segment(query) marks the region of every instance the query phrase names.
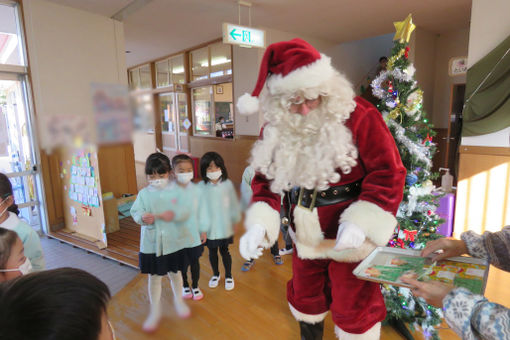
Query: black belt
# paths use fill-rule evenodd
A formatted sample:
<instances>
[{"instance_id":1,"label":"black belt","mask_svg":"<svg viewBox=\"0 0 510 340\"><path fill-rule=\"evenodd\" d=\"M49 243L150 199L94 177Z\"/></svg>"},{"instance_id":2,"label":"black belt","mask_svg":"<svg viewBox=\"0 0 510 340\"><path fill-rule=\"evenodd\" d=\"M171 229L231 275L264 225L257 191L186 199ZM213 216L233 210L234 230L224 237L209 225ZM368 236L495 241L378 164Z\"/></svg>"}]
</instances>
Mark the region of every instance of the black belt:
<instances>
[{"instance_id":1,"label":"black belt","mask_svg":"<svg viewBox=\"0 0 510 340\"><path fill-rule=\"evenodd\" d=\"M288 201L291 205L298 205L311 210L315 207L327 206L354 199L359 196L361 189L361 180L340 186L331 187L324 191L311 190L297 187L286 193Z\"/></svg>"}]
</instances>

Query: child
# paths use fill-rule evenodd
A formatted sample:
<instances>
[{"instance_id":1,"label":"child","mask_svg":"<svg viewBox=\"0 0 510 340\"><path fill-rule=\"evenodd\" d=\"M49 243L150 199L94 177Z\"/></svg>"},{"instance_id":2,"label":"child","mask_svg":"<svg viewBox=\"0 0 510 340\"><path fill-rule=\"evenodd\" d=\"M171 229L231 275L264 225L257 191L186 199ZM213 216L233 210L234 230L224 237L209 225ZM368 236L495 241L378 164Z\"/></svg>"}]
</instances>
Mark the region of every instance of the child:
<instances>
[{"instance_id":1,"label":"child","mask_svg":"<svg viewBox=\"0 0 510 340\"><path fill-rule=\"evenodd\" d=\"M252 196L251 184L255 173L253 169L250 165L245 168L242 176L242 180L240 189L241 193L241 202L243 211L249 208ZM274 244L271 248L271 253L273 257L273 260L276 265L280 265L284 263L279 252L278 247L278 240L276 240ZM245 272L250 270L254 264L254 259L250 259L243 264L241 270ZM290 247L292 250L292 243Z\"/></svg>"},{"instance_id":2,"label":"child","mask_svg":"<svg viewBox=\"0 0 510 340\"><path fill-rule=\"evenodd\" d=\"M30 261L24 254L24 248L21 240L14 231L3 228L0 228L0 282L8 281L17 277L30 273L32 268Z\"/></svg>"},{"instance_id":3,"label":"child","mask_svg":"<svg viewBox=\"0 0 510 340\"><path fill-rule=\"evenodd\" d=\"M45 262L39 237L35 230L18 217L19 211L17 206L14 201L12 185L8 177L0 172L0 227L11 230L17 233L23 244L24 248L24 253L31 263L33 269L37 271L45 269Z\"/></svg>"},{"instance_id":4,"label":"child","mask_svg":"<svg viewBox=\"0 0 510 340\"><path fill-rule=\"evenodd\" d=\"M142 225L139 258L139 265L142 273L148 274L148 289L150 301L150 312L143 326L143 331L152 332L156 330L161 317L161 311L160 304L162 279L164 275L168 275L173 292L175 309L178 315L183 318L190 316L190 310L181 297L182 283L182 277L179 272L182 268L184 253L182 245L183 237L181 230L176 223L188 219L189 211L180 199L173 183L169 182L171 168L170 161L167 156L161 153L153 153L147 159L145 169L149 185L140 191L131 209L131 213L135 221Z\"/></svg>"},{"instance_id":5,"label":"child","mask_svg":"<svg viewBox=\"0 0 510 340\"><path fill-rule=\"evenodd\" d=\"M200 268L199 259L203 252L203 244L207 241L208 220L204 196L202 195L200 187L191 182L194 177L193 168L193 162L191 158L184 154L180 154L173 157L172 163L179 191L179 196L186 206L191 207L190 215L188 219L180 223L185 229L187 233L186 244L183 244L185 253L185 263L182 271L183 283L183 290L182 295L184 299L202 300L203 294L198 285L200 273ZM191 269L192 287L188 286L187 273L189 265Z\"/></svg>"},{"instance_id":6,"label":"child","mask_svg":"<svg viewBox=\"0 0 510 340\"><path fill-rule=\"evenodd\" d=\"M225 270L225 289L230 290L234 289L234 281L231 271L232 259L228 248L229 244L233 244L233 225L239 222L241 218L241 214L238 199L233 184L228 178L227 171L222 158L217 152L207 152L201 159L200 163L203 191L207 201L208 214L210 221L210 227L207 236L207 246L209 249L209 258L213 271L213 275L209 282L209 287L214 288L218 286L220 278L220 274L218 268L218 247L220 252Z\"/></svg>"}]
</instances>

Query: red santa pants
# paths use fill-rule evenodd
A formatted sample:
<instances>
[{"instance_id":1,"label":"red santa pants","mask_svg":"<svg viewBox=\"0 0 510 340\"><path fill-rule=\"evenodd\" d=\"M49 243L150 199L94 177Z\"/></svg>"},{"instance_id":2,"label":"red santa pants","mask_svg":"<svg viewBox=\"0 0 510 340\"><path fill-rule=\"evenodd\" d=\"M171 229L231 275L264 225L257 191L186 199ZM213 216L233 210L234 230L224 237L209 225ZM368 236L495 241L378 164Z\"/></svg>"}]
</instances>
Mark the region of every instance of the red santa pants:
<instances>
[{"instance_id":1,"label":"red santa pants","mask_svg":"<svg viewBox=\"0 0 510 340\"><path fill-rule=\"evenodd\" d=\"M329 259L319 260L308 260L299 258L296 249L293 254L293 276L287 285L287 300L300 313L311 315L321 314L331 310L333 322L340 328L346 332L356 334L363 334L378 322L383 320L386 315L386 310L379 284L358 279L351 273L359 263L337 262Z\"/></svg>"}]
</instances>

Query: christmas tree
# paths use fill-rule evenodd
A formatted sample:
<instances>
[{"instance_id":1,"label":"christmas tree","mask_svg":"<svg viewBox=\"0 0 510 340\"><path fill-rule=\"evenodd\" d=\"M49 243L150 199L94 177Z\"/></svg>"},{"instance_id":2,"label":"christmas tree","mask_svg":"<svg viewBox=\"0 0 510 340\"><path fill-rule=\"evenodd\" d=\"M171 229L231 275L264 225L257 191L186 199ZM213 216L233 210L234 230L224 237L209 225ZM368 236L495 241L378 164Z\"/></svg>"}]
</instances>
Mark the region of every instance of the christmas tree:
<instances>
[{"instance_id":1,"label":"christmas tree","mask_svg":"<svg viewBox=\"0 0 510 340\"><path fill-rule=\"evenodd\" d=\"M431 180L438 176L431 171L435 145L432 141L434 133L423 109L423 93L414 77L415 69L408 59L410 36L415 27L412 23L411 14L404 21L395 23L396 32L392 52L387 64L387 69L381 72L371 83L373 95L380 99L378 106L394 138L407 173L403 200L400 205L397 215L398 225L393 238L388 245L393 247L422 249L428 241L442 237L435 233L442 220L433 212L437 209L439 197ZM426 338L439 339L435 327L441 323L442 315L441 310L428 305L423 299L414 297L408 289L384 284L382 288L388 313L387 321L396 328L409 340L413 338L405 326L406 323L412 330L419 326Z\"/></svg>"}]
</instances>

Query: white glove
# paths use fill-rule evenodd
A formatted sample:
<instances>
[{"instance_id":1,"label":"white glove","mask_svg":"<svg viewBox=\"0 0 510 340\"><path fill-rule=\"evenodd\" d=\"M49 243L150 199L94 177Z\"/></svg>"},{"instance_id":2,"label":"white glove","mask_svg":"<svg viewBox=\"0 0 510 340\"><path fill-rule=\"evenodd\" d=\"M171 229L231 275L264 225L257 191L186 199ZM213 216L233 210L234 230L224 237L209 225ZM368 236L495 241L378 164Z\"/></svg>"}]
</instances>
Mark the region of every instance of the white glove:
<instances>
[{"instance_id":1,"label":"white glove","mask_svg":"<svg viewBox=\"0 0 510 340\"><path fill-rule=\"evenodd\" d=\"M239 248L241 256L247 260L259 258L262 254L262 248L260 247L264 239L266 231L262 225L258 224L253 224L250 228L240 239Z\"/></svg>"},{"instance_id":2,"label":"white glove","mask_svg":"<svg viewBox=\"0 0 510 340\"><path fill-rule=\"evenodd\" d=\"M346 221L341 223L338 229L335 247L333 248L336 250L342 250L346 249L357 248L361 246L364 241L366 237L364 232L358 226L351 222Z\"/></svg>"}]
</instances>

